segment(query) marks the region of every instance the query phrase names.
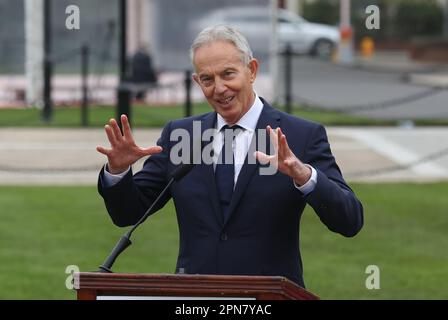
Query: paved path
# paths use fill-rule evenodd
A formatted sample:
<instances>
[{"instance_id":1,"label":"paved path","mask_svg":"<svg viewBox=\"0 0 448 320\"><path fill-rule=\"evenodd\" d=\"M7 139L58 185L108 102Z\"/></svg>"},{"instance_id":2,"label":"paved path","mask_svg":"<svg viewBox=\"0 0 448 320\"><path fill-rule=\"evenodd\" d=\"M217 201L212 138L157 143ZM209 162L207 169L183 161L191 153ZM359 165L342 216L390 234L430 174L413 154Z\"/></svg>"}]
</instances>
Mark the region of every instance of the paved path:
<instances>
[{"instance_id":1,"label":"paved path","mask_svg":"<svg viewBox=\"0 0 448 320\"><path fill-rule=\"evenodd\" d=\"M416 128L412 129L394 128L330 128L328 132L333 151L347 180L366 181L436 181L448 179L448 128Z\"/></svg>"},{"instance_id":2,"label":"paved path","mask_svg":"<svg viewBox=\"0 0 448 320\"><path fill-rule=\"evenodd\" d=\"M330 128L328 132L332 149L347 180L354 181L435 181L448 179L448 128L422 128L414 129L392 128ZM94 150L97 145L108 145L102 129L29 129L5 128L0 130L0 185L95 185L98 173L106 158ZM155 144L161 129L140 130L136 129L135 134L137 143L149 146ZM434 160L429 160L419 163L419 159L438 152L444 150L443 155ZM411 163L416 165L403 170L385 171L390 169L405 166ZM142 160L134 166L137 171L141 166Z\"/></svg>"},{"instance_id":3,"label":"paved path","mask_svg":"<svg viewBox=\"0 0 448 320\"><path fill-rule=\"evenodd\" d=\"M391 57L387 55L370 62L361 62L354 67L344 66L306 57L296 57L293 61L293 88L294 100L299 103L307 102L312 106L318 106L330 110L338 109L351 110L353 114L367 117L385 119L420 119L424 118L435 119L448 117L448 66L438 66L436 70L433 65L418 64L406 60L404 56L396 54ZM284 88L284 79L280 76L279 83L279 88ZM432 90L433 87L442 88L439 90ZM280 92L280 99L285 95Z\"/></svg>"}]
</instances>

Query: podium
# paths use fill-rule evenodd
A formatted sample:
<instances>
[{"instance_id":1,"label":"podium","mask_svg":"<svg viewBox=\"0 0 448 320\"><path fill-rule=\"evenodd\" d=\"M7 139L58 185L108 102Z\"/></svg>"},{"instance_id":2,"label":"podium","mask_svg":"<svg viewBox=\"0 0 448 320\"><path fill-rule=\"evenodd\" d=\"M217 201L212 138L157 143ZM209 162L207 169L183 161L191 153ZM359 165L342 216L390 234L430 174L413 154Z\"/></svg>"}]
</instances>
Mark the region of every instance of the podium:
<instances>
[{"instance_id":1,"label":"podium","mask_svg":"<svg viewBox=\"0 0 448 320\"><path fill-rule=\"evenodd\" d=\"M95 273L84 272L73 275L78 300L115 299L150 299L165 300L188 299L245 299L268 300L310 300L319 299L318 297L284 277L276 276L242 276L208 275L172 274L130 274L108 273Z\"/></svg>"}]
</instances>

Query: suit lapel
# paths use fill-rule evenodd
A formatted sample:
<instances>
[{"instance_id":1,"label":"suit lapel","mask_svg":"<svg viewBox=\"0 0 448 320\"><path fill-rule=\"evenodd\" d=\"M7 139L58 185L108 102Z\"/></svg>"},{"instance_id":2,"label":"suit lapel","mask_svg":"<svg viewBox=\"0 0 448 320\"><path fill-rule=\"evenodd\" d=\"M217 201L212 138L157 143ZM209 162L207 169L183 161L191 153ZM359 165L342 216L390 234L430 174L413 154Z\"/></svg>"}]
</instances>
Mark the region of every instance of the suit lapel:
<instances>
[{"instance_id":1,"label":"suit lapel","mask_svg":"<svg viewBox=\"0 0 448 320\"><path fill-rule=\"evenodd\" d=\"M239 174L235 188L229 208L228 220L224 222L225 224L229 221L245 190L253 175L259 167L258 161L254 164L249 164L248 160L250 149L246 156L245 161ZM258 130L266 130L267 125L269 125L273 128L280 127L280 116L279 112L267 104L267 102L260 98L264 105L253 136L252 139L251 145L255 142L258 147L257 134ZM266 134L266 142L265 146L269 149L269 138Z\"/></svg>"}]
</instances>

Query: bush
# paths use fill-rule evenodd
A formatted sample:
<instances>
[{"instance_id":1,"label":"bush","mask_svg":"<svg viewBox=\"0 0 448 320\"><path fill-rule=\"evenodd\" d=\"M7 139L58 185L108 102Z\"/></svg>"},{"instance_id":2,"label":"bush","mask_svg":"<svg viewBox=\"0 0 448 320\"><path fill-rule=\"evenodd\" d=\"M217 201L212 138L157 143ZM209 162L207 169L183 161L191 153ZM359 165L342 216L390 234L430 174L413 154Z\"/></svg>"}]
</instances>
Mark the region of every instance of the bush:
<instances>
[{"instance_id":1,"label":"bush","mask_svg":"<svg viewBox=\"0 0 448 320\"><path fill-rule=\"evenodd\" d=\"M384 39L390 37L393 30L394 20L393 22L394 17L391 13L393 7L393 3L389 0L381 0L373 1L369 0L367 1L363 0L361 1L357 1L352 4L352 14L351 18L353 27L355 32L355 39L359 40L360 39L365 36L369 36L375 39ZM366 7L371 4L378 5L380 12L380 29L378 30L374 29L370 30L366 28L365 23L368 16L365 12Z\"/></svg>"},{"instance_id":2,"label":"bush","mask_svg":"<svg viewBox=\"0 0 448 320\"><path fill-rule=\"evenodd\" d=\"M352 14L351 18L355 37L358 40L364 36L370 36L377 40L409 40L414 37L429 36L433 36L441 34L443 26L443 10L436 0L357 0L352 2ZM303 9L303 17L310 21L334 25L339 22L339 1L327 0L318 0L313 2L305 2ZM365 27L365 23L367 16L364 9L371 4L377 5L380 10L380 30L369 30Z\"/></svg>"},{"instance_id":3,"label":"bush","mask_svg":"<svg viewBox=\"0 0 448 320\"><path fill-rule=\"evenodd\" d=\"M407 1L402 1L397 5L395 18L396 34L399 37L404 37L408 39L417 36L432 36L441 34L443 26L443 11L442 9L435 0L405 0Z\"/></svg>"},{"instance_id":4,"label":"bush","mask_svg":"<svg viewBox=\"0 0 448 320\"><path fill-rule=\"evenodd\" d=\"M331 0L318 0L313 2L305 2L303 6L303 17L307 20L311 22L333 25L337 24L339 21L339 1Z\"/></svg>"}]
</instances>

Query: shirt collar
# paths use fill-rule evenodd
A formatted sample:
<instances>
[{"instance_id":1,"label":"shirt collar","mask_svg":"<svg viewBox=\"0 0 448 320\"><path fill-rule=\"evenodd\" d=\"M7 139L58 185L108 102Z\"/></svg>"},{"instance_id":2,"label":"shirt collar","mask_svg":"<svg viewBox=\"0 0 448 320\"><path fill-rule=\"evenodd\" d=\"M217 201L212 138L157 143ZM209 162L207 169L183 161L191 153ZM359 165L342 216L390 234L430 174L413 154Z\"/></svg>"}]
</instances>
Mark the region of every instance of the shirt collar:
<instances>
[{"instance_id":1,"label":"shirt collar","mask_svg":"<svg viewBox=\"0 0 448 320\"><path fill-rule=\"evenodd\" d=\"M244 129L251 132L255 131L256 126L261 113L263 108L263 103L255 92L255 97L254 102L247 112L243 116L236 124L240 126ZM217 130L220 131L223 126L227 124L224 119L220 114L217 114Z\"/></svg>"}]
</instances>

